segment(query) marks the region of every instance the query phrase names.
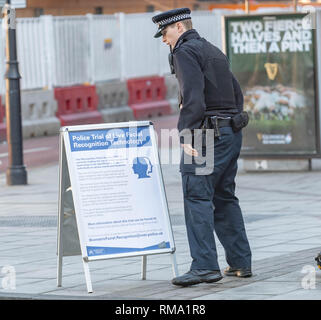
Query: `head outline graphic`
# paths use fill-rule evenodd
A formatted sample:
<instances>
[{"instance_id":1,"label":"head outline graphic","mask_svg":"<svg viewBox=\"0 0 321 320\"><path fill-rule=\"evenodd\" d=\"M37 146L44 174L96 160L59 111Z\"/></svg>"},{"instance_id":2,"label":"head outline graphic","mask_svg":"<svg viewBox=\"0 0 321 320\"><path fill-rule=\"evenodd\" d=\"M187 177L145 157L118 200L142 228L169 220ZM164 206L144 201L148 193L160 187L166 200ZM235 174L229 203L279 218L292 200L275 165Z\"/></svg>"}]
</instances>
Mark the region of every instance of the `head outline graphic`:
<instances>
[{"instance_id":1,"label":"head outline graphic","mask_svg":"<svg viewBox=\"0 0 321 320\"><path fill-rule=\"evenodd\" d=\"M152 176L148 175L148 174L152 173L153 164L152 166L150 159L147 157L135 157L133 160L133 164L132 168L134 173L138 175L138 179L149 178Z\"/></svg>"}]
</instances>

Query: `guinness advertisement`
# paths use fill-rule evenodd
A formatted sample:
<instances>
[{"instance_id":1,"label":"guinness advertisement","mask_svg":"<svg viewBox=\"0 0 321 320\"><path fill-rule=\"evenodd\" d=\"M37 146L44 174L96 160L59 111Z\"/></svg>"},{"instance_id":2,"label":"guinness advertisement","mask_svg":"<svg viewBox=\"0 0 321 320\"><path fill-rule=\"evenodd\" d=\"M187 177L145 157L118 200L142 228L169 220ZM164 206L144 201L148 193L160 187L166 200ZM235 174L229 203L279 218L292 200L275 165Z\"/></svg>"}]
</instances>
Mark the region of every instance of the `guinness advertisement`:
<instances>
[{"instance_id":1,"label":"guinness advertisement","mask_svg":"<svg viewBox=\"0 0 321 320\"><path fill-rule=\"evenodd\" d=\"M232 71L240 83L244 96L244 110L248 112L250 119L248 126L243 129L243 137L242 156L305 156L310 158L319 154L319 128L316 86L316 75L315 30L305 21L304 14L271 14L265 15L225 16L225 51L230 61Z\"/></svg>"}]
</instances>

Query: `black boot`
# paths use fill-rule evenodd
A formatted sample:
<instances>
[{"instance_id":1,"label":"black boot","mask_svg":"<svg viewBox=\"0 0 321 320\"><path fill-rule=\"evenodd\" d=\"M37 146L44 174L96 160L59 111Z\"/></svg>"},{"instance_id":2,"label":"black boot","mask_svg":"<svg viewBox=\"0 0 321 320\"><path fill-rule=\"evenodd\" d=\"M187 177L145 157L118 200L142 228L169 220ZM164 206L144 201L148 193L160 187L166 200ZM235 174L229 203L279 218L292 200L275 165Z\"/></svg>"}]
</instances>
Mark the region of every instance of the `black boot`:
<instances>
[{"instance_id":1,"label":"black boot","mask_svg":"<svg viewBox=\"0 0 321 320\"><path fill-rule=\"evenodd\" d=\"M244 278L247 277L251 277L252 275L251 269L249 268L236 268L228 267L224 270L224 274L227 276L231 276L242 277Z\"/></svg>"},{"instance_id":2,"label":"black boot","mask_svg":"<svg viewBox=\"0 0 321 320\"><path fill-rule=\"evenodd\" d=\"M172 280L173 285L184 286L188 286L204 282L209 283L215 282L220 280L223 278L220 271L218 270L191 270L181 276L177 277Z\"/></svg>"}]
</instances>

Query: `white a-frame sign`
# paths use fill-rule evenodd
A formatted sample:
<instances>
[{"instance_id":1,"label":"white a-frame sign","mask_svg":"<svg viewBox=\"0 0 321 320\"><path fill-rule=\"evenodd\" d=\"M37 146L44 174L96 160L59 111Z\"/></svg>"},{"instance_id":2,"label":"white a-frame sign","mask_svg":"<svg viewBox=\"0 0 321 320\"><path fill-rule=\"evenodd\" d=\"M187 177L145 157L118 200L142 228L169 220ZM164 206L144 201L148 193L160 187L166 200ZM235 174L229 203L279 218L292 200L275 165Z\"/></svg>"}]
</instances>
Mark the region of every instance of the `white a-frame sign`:
<instances>
[{"instance_id":1,"label":"white a-frame sign","mask_svg":"<svg viewBox=\"0 0 321 320\"><path fill-rule=\"evenodd\" d=\"M175 253L175 247L159 159L155 134L152 123L148 121L74 126L60 128L60 151L58 233L58 245L57 249L58 261L57 284L62 286L62 270L63 256L81 255L84 269L88 293L93 292L88 263L95 260L136 256L142 256L142 279L146 279L146 271L147 255L166 253L171 253L174 276L178 275Z\"/></svg>"}]
</instances>

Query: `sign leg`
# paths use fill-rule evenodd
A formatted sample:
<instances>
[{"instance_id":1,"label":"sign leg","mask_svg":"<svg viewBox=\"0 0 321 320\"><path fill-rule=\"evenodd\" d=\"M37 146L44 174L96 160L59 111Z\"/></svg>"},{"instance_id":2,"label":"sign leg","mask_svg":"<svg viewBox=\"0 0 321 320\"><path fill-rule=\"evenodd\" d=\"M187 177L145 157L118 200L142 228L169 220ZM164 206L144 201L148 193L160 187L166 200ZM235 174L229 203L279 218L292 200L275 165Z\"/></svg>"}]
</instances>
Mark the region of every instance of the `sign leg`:
<instances>
[{"instance_id":1,"label":"sign leg","mask_svg":"<svg viewBox=\"0 0 321 320\"><path fill-rule=\"evenodd\" d=\"M61 287L62 285L62 268L63 258L61 253L58 253L58 257L57 264L58 264L57 269L57 287Z\"/></svg>"},{"instance_id":2,"label":"sign leg","mask_svg":"<svg viewBox=\"0 0 321 320\"><path fill-rule=\"evenodd\" d=\"M87 289L88 293L92 293L93 292L91 279L89 267L88 262L87 262L83 260L83 264L85 275Z\"/></svg>"},{"instance_id":3,"label":"sign leg","mask_svg":"<svg viewBox=\"0 0 321 320\"><path fill-rule=\"evenodd\" d=\"M146 280L146 276L147 264L147 256L145 255L143 256L142 257L142 280Z\"/></svg>"},{"instance_id":4,"label":"sign leg","mask_svg":"<svg viewBox=\"0 0 321 320\"><path fill-rule=\"evenodd\" d=\"M179 276L178 268L176 258L176 253L174 252L172 253L171 254L172 264L172 268L174 276L177 277Z\"/></svg>"},{"instance_id":5,"label":"sign leg","mask_svg":"<svg viewBox=\"0 0 321 320\"><path fill-rule=\"evenodd\" d=\"M62 220L62 216L60 216L64 213L60 210L59 211L58 226L58 230L57 249L57 286L60 287L62 286L62 276L63 258L62 237L62 227L63 229Z\"/></svg>"},{"instance_id":6,"label":"sign leg","mask_svg":"<svg viewBox=\"0 0 321 320\"><path fill-rule=\"evenodd\" d=\"M63 173L63 166L66 166L66 159L64 149L64 144L62 135L60 133L59 154L59 190L58 219L57 242L57 286L60 287L62 286L62 275L63 253L63 243L62 239L63 233L63 225L64 203L65 180Z\"/></svg>"}]
</instances>

